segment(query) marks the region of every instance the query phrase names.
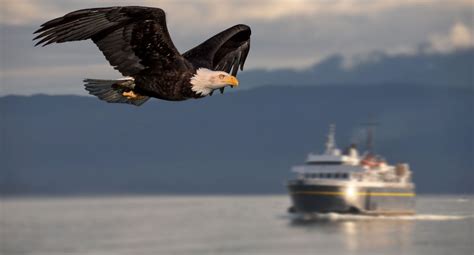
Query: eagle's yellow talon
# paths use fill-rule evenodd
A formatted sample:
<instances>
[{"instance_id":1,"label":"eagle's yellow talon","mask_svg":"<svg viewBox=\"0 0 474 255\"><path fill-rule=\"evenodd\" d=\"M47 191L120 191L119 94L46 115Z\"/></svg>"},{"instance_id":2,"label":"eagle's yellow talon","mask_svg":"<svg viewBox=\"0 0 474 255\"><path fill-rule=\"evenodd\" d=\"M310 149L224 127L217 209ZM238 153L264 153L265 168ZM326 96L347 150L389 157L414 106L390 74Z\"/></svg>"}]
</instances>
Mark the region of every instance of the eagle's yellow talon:
<instances>
[{"instance_id":1,"label":"eagle's yellow talon","mask_svg":"<svg viewBox=\"0 0 474 255\"><path fill-rule=\"evenodd\" d=\"M131 91L127 91L122 93L123 96L130 100L139 100L144 98L145 97L141 95L136 93L132 90Z\"/></svg>"}]
</instances>

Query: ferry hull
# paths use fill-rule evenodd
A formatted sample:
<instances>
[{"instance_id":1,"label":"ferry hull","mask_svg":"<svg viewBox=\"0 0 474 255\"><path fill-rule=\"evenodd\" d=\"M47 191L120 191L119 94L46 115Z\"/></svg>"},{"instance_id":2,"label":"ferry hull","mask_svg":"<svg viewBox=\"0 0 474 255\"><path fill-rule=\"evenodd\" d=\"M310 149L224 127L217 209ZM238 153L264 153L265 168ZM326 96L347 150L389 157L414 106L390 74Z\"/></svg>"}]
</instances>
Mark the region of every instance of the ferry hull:
<instances>
[{"instance_id":1,"label":"ferry hull","mask_svg":"<svg viewBox=\"0 0 474 255\"><path fill-rule=\"evenodd\" d=\"M352 187L344 185L333 186L329 185L307 184L307 183L295 181L288 184L288 189L293 205L290 209L290 212L299 213L327 213L331 212L342 213L381 214L393 214L397 215L406 214L415 214L415 196L413 187L400 188L386 187Z\"/></svg>"}]
</instances>

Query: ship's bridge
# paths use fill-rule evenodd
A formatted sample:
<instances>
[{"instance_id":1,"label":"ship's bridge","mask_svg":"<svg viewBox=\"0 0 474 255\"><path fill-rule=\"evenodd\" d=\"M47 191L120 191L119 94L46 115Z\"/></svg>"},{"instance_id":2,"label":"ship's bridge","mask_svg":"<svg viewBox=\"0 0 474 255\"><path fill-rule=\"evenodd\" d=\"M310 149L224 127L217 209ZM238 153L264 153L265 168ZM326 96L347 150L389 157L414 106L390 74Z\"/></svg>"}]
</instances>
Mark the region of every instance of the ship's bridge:
<instances>
[{"instance_id":1,"label":"ship's bridge","mask_svg":"<svg viewBox=\"0 0 474 255\"><path fill-rule=\"evenodd\" d=\"M296 166L292 167L292 171L297 173L300 178L308 178L331 179L352 179L350 178L358 175L353 173L361 173L365 171L359 164L360 160L356 149L354 148L350 149L348 155L342 155L338 149L333 147L329 147L324 154L309 154L304 165Z\"/></svg>"},{"instance_id":2,"label":"ship's bridge","mask_svg":"<svg viewBox=\"0 0 474 255\"><path fill-rule=\"evenodd\" d=\"M339 155L313 154L309 154L306 161L306 164L313 165L325 165L323 164L334 165L343 164L344 160L343 156Z\"/></svg>"},{"instance_id":3,"label":"ship's bridge","mask_svg":"<svg viewBox=\"0 0 474 255\"><path fill-rule=\"evenodd\" d=\"M292 171L297 173L300 179L308 178L329 179L350 179L358 175L353 173L360 173L365 171L360 165L360 157L354 145L350 147L345 154L342 154L340 150L337 148L335 140L335 126L331 124L329 133L327 137L326 148L322 154L310 153L307 157L305 164L303 165L293 167Z\"/></svg>"},{"instance_id":4,"label":"ship's bridge","mask_svg":"<svg viewBox=\"0 0 474 255\"><path fill-rule=\"evenodd\" d=\"M335 126L331 124L329 133L327 137L326 150L321 154L311 153L308 155L305 163L308 165L316 165L320 166L329 165L350 165L354 166L359 165L360 161L357 150L354 145L350 147L345 155L343 155L336 145L335 138Z\"/></svg>"},{"instance_id":5,"label":"ship's bridge","mask_svg":"<svg viewBox=\"0 0 474 255\"><path fill-rule=\"evenodd\" d=\"M323 154L314 154L312 153L308 155L305 163L308 165L353 165L351 166L359 165L360 161L358 154L356 149L350 149L349 151L349 155L341 155L338 149L336 149L330 154L327 153Z\"/></svg>"},{"instance_id":6,"label":"ship's bridge","mask_svg":"<svg viewBox=\"0 0 474 255\"><path fill-rule=\"evenodd\" d=\"M309 178L332 179L349 179L357 173L363 173L364 169L361 167L349 165L339 164L319 164L315 165L305 164L307 165L294 166L292 169L293 172L297 173L300 178Z\"/></svg>"}]
</instances>

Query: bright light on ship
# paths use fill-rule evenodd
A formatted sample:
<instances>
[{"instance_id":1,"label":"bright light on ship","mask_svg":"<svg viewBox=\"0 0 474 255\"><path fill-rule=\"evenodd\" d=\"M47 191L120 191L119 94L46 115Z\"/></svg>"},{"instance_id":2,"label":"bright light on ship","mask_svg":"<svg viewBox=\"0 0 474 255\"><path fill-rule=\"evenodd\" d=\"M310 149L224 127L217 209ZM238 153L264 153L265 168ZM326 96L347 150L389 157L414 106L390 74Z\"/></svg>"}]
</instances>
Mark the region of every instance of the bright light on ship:
<instances>
[{"instance_id":1,"label":"bright light on ship","mask_svg":"<svg viewBox=\"0 0 474 255\"><path fill-rule=\"evenodd\" d=\"M355 198L357 195L357 190L355 186L353 185L348 185L345 191L345 194L346 198L351 199Z\"/></svg>"}]
</instances>

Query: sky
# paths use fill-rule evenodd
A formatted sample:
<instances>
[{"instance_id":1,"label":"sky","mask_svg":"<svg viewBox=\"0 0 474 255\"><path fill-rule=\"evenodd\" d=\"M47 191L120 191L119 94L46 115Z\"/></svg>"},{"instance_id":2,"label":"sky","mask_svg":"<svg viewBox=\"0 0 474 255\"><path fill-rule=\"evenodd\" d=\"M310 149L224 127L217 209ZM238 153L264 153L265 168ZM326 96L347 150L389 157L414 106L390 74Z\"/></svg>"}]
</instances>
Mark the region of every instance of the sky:
<instances>
[{"instance_id":1,"label":"sky","mask_svg":"<svg viewBox=\"0 0 474 255\"><path fill-rule=\"evenodd\" d=\"M345 58L344 64L350 68L366 55L375 51L391 54L416 54L421 47L431 52L448 52L460 48L474 46L474 14L473 0L270 0L266 1L238 0L225 1L213 0L192 1L186 0L169 1L147 0L130 1L54 0L1 0L0 19L0 96L9 94L28 95L40 93L45 94L70 94L87 95L81 84L83 78L119 78L120 74L111 68L91 40L33 48L32 34L42 23L75 10L95 7L137 5L159 7L167 12L167 23L172 39L180 52L184 52L222 30L239 23L249 24L252 29L251 51L246 63L246 69L270 69L285 68L304 69L331 55L340 54Z\"/></svg>"}]
</instances>

